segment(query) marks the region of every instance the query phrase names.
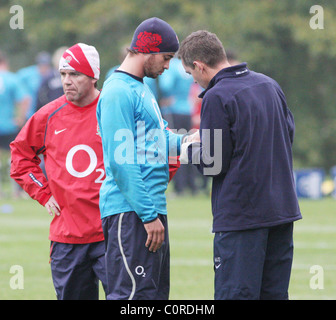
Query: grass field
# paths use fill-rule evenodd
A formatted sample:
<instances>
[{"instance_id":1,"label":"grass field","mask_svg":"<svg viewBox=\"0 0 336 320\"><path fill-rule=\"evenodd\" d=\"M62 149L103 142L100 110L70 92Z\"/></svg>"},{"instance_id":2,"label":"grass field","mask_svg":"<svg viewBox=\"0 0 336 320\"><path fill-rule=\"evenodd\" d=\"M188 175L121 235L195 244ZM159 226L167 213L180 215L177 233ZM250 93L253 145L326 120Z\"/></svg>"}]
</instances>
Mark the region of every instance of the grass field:
<instances>
[{"instance_id":1,"label":"grass field","mask_svg":"<svg viewBox=\"0 0 336 320\"><path fill-rule=\"evenodd\" d=\"M38 203L32 200L0 200L0 300L20 300L24 299L39 300L55 300L55 295L51 277L49 261L49 243L48 236L50 217ZM204 195L195 197L172 198L168 200L169 221L171 248L171 291L170 298L176 300L213 300L212 232L211 227L210 199ZM300 203L304 219L299 221L295 225L295 251L294 262L290 287L290 300L319 300L336 299L336 199L324 199L324 200L302 201ZM317 269L320 283L316 280L317 274ZM18 277L23 271L23 279Z\"/></svg>"}]
</instances>

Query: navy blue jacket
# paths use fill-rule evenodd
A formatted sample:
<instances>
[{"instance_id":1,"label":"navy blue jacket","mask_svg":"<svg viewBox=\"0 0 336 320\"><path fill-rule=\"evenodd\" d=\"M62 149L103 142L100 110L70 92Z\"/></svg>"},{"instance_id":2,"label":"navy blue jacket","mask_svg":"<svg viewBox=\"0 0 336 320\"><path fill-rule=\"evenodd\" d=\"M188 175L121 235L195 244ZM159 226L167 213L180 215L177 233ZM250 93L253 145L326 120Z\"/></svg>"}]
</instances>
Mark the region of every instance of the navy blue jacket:
<instances>
[{"instance_id":1,"label":"navy blue jacket","mask_svg":"<svg viewBox=\"0 0 336 320\"><path fill-rule=\"evenodd\" d=\"M188 149L189 161L193 162L204 175L213 176L212 194L213 232L228 231L234 231L279 225L301 219L301 215L295 189L292 164L292 146L294 135L294 120L292 114L287 106L285 96L277 82L262 74L250 71L247 67L245 62L239 65L223 69L210 81L208 88L199 96L204 99L202 103L200 128L201 138L201 144L193 143Z\"/></svg>"}]
</instances>

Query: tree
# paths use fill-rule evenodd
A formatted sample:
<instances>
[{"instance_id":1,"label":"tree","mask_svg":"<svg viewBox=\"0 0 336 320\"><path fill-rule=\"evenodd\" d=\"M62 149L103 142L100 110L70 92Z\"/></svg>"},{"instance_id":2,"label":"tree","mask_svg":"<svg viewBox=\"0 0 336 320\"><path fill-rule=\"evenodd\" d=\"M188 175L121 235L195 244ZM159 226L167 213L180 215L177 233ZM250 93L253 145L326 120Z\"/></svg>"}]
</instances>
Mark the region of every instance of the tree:
<instances>
[{"instance_id":1,"label":"tree","mask_svg":"<svg viewBox=\"0 0 336 320\"><path fill-rule=\"evenodd\" d=\"M320 0L319 5L323 10L323 29L313 29L310 24L317 24L317 12L311 9L316 3L312 0L261 0L257 1L251 0L127 0L71 0L27 0L7 1L3 0L0 6L0 48L8 52L12 60L13 69L17 69L33 62L33 58L38 51L45 50L53 52L57 47L82 42L94 45L100 53L101 61L102 79L109 68L119 63L119 51L122 46L130 43L134 30L139 23L148 17L155 16L162 18L173 26L181 40L192 32L201 29L206 29L217 34L227 49L233 49L237 52L241 61L247 61L250 68L273 77L283 88L296 121L296 133L294 147L295 166L321 166L328 169L336 163L336 110L334 95L336 83L333 78L336 67L336 43L332 34L336 28L336 3L326 0ZM25 17L24 30L12 30L9 26L9 8L14 4L23 6Z\"/></svg>"}]
</instances>

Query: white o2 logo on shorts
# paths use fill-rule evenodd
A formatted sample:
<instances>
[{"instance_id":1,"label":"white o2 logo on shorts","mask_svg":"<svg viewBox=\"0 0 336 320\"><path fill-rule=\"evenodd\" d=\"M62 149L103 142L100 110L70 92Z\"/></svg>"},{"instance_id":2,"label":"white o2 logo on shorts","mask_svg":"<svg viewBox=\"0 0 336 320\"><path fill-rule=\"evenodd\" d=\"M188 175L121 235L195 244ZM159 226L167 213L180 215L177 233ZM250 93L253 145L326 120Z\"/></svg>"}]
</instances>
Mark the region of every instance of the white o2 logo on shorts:
<instances>
[{"instance_id":1,"label":"white o2 logo on shorts","mask_svg":"<svg viewBox=\"0 0 336 320\"><path fill-rule=\"evenodd\" d=\"M86 145L82 144L73 147L70 149L66 157L66 168L69 173L73 176L78 178L82 178L87 176L91 174L95 169L97 165L98 161L97 160L97 156L94 150L90 147ZM74 155L79 151L85 151L89 156L90 160L89 165L87 169L83 171L78 171L74 169L73 165L73 161ZM104 169L99 168L95 171L100 173L99 177L95 180L95 183L102 183L103 181L104 173Z\"/></svg>"},{"instance_id":2,"label":"white o2 logo on shorts","mask_svg":"<svg viewBox=\"0 0 336 320\"><path fill-rule=\"evenodd\" d=\"M136 267L135 270L136 274L143 277L147 277L146 276L145 270L143 266L140 265Z\"/></svg>"}]
</instances>

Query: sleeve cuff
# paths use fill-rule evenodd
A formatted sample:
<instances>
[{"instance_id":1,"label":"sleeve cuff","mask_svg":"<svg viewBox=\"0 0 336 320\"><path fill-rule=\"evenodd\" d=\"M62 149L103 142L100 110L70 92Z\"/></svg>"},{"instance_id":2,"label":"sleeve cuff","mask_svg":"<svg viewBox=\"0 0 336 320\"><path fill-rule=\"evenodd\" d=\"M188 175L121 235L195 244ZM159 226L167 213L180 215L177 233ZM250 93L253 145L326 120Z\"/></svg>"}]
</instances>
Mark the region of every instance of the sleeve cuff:
<instances>
[{"instance_id":1,"label":"sleeve cuff","mask_svg":"<svg viewBox=\"0 0 336 320\"><path fill-rule=\"evenodd\" d=\"M45 206L46 202L47 203L51 196L51 194L43 194L38 200L39 203L43 206Z\"/></svg>"}]
</instances>

